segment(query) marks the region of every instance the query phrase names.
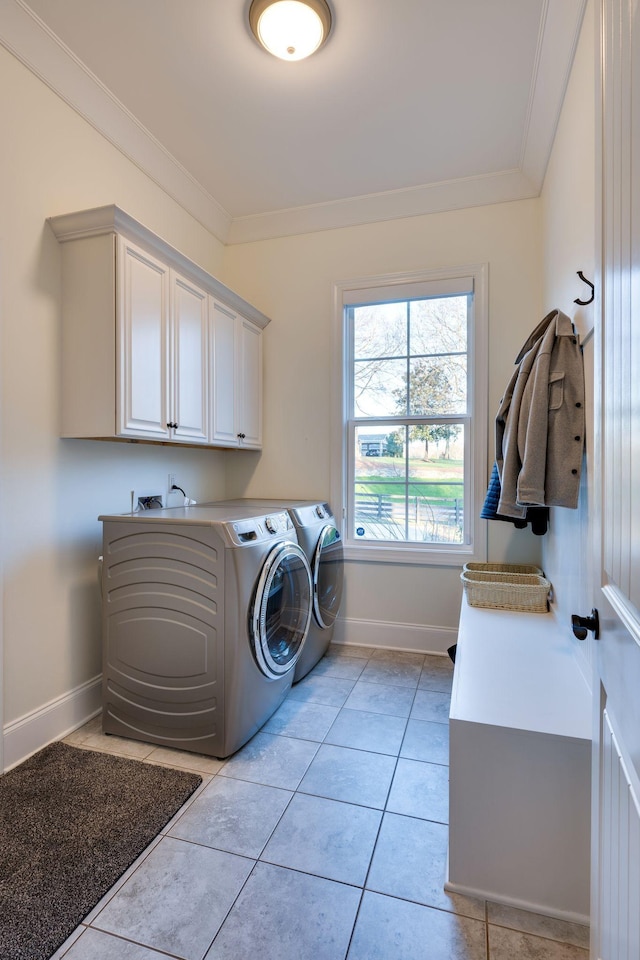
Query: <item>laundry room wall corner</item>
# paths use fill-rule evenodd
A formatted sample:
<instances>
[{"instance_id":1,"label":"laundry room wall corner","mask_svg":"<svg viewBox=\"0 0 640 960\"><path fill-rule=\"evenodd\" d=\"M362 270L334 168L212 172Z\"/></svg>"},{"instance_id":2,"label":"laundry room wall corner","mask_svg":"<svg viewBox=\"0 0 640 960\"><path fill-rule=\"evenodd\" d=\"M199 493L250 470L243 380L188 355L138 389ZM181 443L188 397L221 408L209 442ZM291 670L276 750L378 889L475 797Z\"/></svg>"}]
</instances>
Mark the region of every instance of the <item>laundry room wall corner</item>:
<instances>
[{"instance_id":1,"label":"laundry room wall corner","mask_svg":"<svg viewBox=\"0 0 640 960\"><path fill-rule=\"evenodd\" d=\"M225 247L222 279L273 318L264 340L264 442L262 454L249 468L237 453L230 462L227 477L227 496L331 498L334 466L342 460L342 440L332 421L335 385L334 310L333 295L335 284L350 277L371 277L480 262L489 264L489 436L493 437L493 418L522 340L539 319L541 304L540 204L535 199ZM348 561L345 565L345 592L335 637L360 642L367 637L382 645L445 651L458 620L461 594L460 567L428 566ZM490 556L497 560L539 560L541 544L528 530L516 531L508 524L491 524L488 531ZM488 449L486 459L487 480L495 451Z\"/></svg>"},{"instance_id":2,"label":"laundry room wall corner","mask_svg":"<svg viewBox=\"0 0 640 960\"><path fill-rule=\"evenodd\" d=\"M591 0L587 6L572 71L542 192L544 263L544 309L559 308L572 318L583 347L585 380L586 450L577 510L553 508L550 520L550 535L544 539L543 567L554 585L554 612L574 646L587 680L591 684L592 638L578 644L571 634L571 614L591 609L592 559L592 533L594 465L592 461L594 430L593 395L594 371L594 302L584 306L574 303L575 299L589 300L590 288L576 275L579 269L592 281L596 278L596 114L596 51L595 29L598 4Z\"/></svg>"}]
</instances>

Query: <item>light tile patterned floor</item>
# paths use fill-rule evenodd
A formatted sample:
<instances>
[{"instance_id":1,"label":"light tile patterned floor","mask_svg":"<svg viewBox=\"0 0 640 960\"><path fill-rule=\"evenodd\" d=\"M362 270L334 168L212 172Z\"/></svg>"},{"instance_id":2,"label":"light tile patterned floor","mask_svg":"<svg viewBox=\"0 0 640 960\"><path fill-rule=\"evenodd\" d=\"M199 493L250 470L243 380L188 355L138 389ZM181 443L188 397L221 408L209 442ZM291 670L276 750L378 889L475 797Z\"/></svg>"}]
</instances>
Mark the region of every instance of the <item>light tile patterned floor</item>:
<instances>
[{"instance_id":1,"label":"light tile patterned floor","mask_svg":"<svg viewBox=\"0 0 640 960\"><path fill-rule=\"evenodd\" d=\"M294 687L282 707L241 751L224 762L101 734L98 718L66 738L76 745L193 770L203 775L203 785L56 954L56 960L158 960L169 957L184 960L439 960L588 960L588 928L444 891L447 849L448 789L448 709L453 667L447 658L334 645L310 675Z\"/></svg>"}]
</instances>

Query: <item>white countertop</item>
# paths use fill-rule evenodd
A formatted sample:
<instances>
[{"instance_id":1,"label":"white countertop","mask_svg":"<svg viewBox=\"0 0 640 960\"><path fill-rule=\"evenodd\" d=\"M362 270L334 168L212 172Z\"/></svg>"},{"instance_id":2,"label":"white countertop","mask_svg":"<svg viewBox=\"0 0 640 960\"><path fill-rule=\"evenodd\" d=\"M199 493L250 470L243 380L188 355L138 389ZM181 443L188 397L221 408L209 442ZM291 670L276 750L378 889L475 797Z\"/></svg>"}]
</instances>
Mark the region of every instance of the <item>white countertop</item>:
<instances>
[{"instance_id":1,"label":"white countertop","mask_svg":"<svg viewBox=\"0 0 640 960\"><path fill-rule=\"evenodd\" d=\"M559 627L552 613L536 614L471 607L464 596L462 603L450 717L452 719L591 740L591 693L575 658L571 636Z\"/></svg>"}]
</instances>

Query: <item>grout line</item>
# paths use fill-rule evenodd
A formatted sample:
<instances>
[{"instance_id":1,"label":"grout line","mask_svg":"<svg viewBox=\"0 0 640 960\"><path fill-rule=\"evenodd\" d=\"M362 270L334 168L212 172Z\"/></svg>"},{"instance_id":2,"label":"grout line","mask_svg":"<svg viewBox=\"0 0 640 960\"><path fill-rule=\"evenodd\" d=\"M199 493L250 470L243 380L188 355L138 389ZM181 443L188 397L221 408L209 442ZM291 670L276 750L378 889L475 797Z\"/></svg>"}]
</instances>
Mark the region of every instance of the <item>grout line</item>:
<instances>
[{"instance_id":1,"label":"grout line","mask_svg":"<svg viewBox=\"0 0 640 960\"><path fill-rule=\"evenodd\" d=\"M418 695L424 693L451 697L451 691L419 686L424 675L422 671L413 692L408 714L404 716L392 713L378 713L382 717L393 717L404 721L404 728L397 751L390 753L381 753L375 749L337 744L328 744L327 739L334 724L344 710L349 711L355 708L346 706L349 694L341 705L323 703L312 700L299 700L296 696L287 698L301 704L306 703L316 706L331 707L337 709L335 718L320 740L292 736L290 732L271 733L271 736L285 737L293 741L314 744L315 750L297 784L294 788L266 783L226 773L226 762L214 774L187 767L176 767L176 769L195 773L202 777L203 782L140 856L116 882L87 916L94 919L88 923L86 916L80 926L84 929L70 945L64 956L68 953L87 930L92 929L121 942L134 944L138 942L102 929L98 924L101 913L159 844L166 837L182 842L215 850L253 862L251 869L215 933L208 950L224 926L249 881L254 875L259 863L269 864L279 869L340 884L360 891L360 896L353 923L345 957L351 947L359 918L383 824L386 816L399 816L408 820L425 821L441 824L442 821L410 814L398 813L387 809L394 781L397 774L400 758L416 763L424 763L446 769L448 765L401 756L407 736L408 724L413 719L422 722L437 723L448 727L448 720L423 719L411 717ZM283 819L296 795L316 797L338 803L347 804L373 810L381 814L362 886L307 871L261 859L267 846ZM168 831L179 823L182 817L213 780L221 776L274 789L282 790L290 795L287 803L264 843L257 858L194 840L170 836ZM303 779L324 744L345 750L353 750L378 756L394 758L393 770L382 809L368 804L308 793L300 788ZM484 923L486 960L490 960L490 940L489 903L484 899L484 919L480 920L476 917L467 917L465 913L427 904L417 900L378 891L372 891L393 900L402 901L452 916ZM361 679L370 662L381 663L380 659L370 656L356 658L364 665L358 678L317 674L317 679L351 684L351 692L360 683L376 686L384 685L399 691L413 688L405 684L391 683L386 679ZM496 925L553 943L570 943L570 941L561 941L536 933L529 933L503 923ZM155 763L146 757L131 757L113 750L103 750L103 752L143 762ZM174 958L174 954L140 943L157 956ZM101 748L76 742L72 745L94 750ZM366 708L357 708L360 713L374 712ZM423 671L427 661L426 657L423 663ZM160 761L160 765L171 766Z\"/></svg>"},{"instance_id":2,"label":"grout line","mask_svg":"<svg viewBox=\"0 0 640 960\"><path fill-rule=\"evenodd\" d=\"M259 862L256 860L248 875L238 891L236 896L224 916L205 952L204 956L206 957L217 937L223 928L246 886L253 875Z\"/></svg>"},{"instance_id":3,"label":"grout line","mask_svg":"<svg viewBox=\"0 0 640 960\"><path fill-rule=\"evenodd\" d=\"M485 921L485 944L486 954L487 960L490 960L490 952L489 929L489 918L488 903L485 899L484 903Z\"/></svg>"},{"instance_id":4,"label":"grout line","mask_svg":"<svg viewBox=\"0 0 640 960\"><path fill-rule=\"evenodd\" d=\"M86 915L82 922L88 926L92 927L95 921L128 881L133 876L159 844L165 836L160 832L156 836L114 883L112 886Z\"/></svg>"},{"instance_id":5,"label":"grout line","mask_svg":"<svg viewBox=\"0 0 640 960\"><path fill-rule=\"evenodd\" d=\"M171 960L184 960L181 956L161 949L156 947L152 947L142 941L138 941L98 927L90 926L85 926L85 930L83 930L80 936L70 946L68 951L59 960L63 960L78 942L87 930L92 930L123 944L129 944L139 946L148 951L161 957L171 958Z\"/></svg>"},{"instance_id":6,"label":"grout line","mask_svg":"<svg viewBox=\"0 0 640 960\"><path fill-rule=\"evenodd\" d=\"M506 923L488 920L488 901L487 903L487 928L493 926L526 936L557 944L563 944L583 951L588 954L589 948L576 943L571 940L554 938L542 932L537 932L527 929L522 926L512 926ZM542 914L538 914L533 911L524 911L531 913L535 916L545 919L554 919L559 923L566 923L571 924L575 921L564 921L559 919L547 917L547 915ZM583 924L574 924L577 926L587 926Z\"/></svg>"},{"instance_id":7,"label":"grout line","mask_svg":"<svg viewBox=\"0 0 640 960\"><path fill-rule=\"evenodd\" d=\"M347 960L348 955L352 945L353 939L359 918L362 905L366 889L364 886L361 891L360 899L355 914L351 932L344 957L344 960Z\"/></svg>"}]
</instances>

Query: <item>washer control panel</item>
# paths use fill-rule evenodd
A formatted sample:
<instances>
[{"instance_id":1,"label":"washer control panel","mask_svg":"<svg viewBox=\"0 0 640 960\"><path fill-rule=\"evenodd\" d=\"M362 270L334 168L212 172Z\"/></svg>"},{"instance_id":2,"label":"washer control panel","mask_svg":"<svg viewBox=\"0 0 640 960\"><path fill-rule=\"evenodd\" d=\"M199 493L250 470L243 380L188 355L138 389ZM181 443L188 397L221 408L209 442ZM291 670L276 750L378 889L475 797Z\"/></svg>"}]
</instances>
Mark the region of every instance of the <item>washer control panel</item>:
<instances>
[{"instance_id":1,"label":"washer control panel","mask_svg":"<svg viewBox=\"0 0 640 960\"><path fill-rule=\"evenodd\" d=\"M283 512L236 521L229 525L233 541L239 544L247 544L271 539L284 534L291 536L294 527L288 512Z\"/></svg>"}]
</instances>

